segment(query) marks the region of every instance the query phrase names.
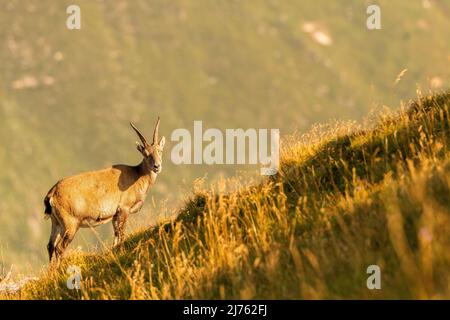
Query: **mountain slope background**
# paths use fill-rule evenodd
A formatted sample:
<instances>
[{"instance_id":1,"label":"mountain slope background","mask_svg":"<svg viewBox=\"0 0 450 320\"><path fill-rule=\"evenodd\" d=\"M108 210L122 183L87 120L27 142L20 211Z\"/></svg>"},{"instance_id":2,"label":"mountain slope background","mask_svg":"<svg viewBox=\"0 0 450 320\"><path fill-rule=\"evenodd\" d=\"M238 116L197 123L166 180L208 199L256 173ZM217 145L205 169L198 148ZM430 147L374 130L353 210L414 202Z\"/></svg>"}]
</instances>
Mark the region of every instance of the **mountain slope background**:
<instances>
[{"instance_id":1,"label":"mountain slope background","mask_svg":"<svg viewBox=\"0 0 450 320\"><path fill-rule=\"evenodd\" d=\"M450 92L443 94L421 98L400 113L383 114L369 127L347 122L335 124L285 141L280 173L259 184L242 184L238 181L221 182L214 188L198 189L185 204L175 219L130 235L118 249L107 248L100 254L88 254L72 251L60 265L54 264L39 275L39 280L29 281L20 291L3 297L20 299L287 299L447 299L450 295L450 232ZM66 282L70 279L69 266L78 266L80 274L80 290L69 290ZM368 290L368 279L374 266L379 269L380 287L376 290ZM226 183L237 184L237 192L224 192Z\"/></svg>"},{"instance_id":2,"label":"mountain slope background","mask_svg":"<svg viewBox=\"0 0 450 320\"><path fill-rule=\"evenodd\" d=\"M366 27L366 11L369 1L262 1L258 2L222 1L78 1L82 15L82 30L72 32L65 27L66 9L71 1L0 1L0 217L0 273L6 273L13 265L16 270L39 267L46 261L45 247L50 227L42 218L42 199L50 187L61 177L118 163L134 164L141 160L134 146L135 137L127 124L131 120L150 136L157 114L162 118L161 133L169 137L174 128L192 128L193 120L203 120L205 127L230 128L280 128L282 134L306 130L313 124L335 118L359 119L375 106L386 105L396 107L399 101L416 97L416 87L438 89L448 88L450 55L450 4L445 1L377 1L382 10L382 31L369 31ZM145 210L131 221L131 227L148 225L156 220L159 214L168 215L174 212L193 180L206 174L213 181L217 176L234 174L236 167L174 166L169 159L171 143L167 147L163 172L152 191ZM89 230L78 234L74 245L89 249L110 238L111 226L104 226L95 234ZM395 83L396 76L406 69L400 81Z\"/></svg>"}]
</instances>

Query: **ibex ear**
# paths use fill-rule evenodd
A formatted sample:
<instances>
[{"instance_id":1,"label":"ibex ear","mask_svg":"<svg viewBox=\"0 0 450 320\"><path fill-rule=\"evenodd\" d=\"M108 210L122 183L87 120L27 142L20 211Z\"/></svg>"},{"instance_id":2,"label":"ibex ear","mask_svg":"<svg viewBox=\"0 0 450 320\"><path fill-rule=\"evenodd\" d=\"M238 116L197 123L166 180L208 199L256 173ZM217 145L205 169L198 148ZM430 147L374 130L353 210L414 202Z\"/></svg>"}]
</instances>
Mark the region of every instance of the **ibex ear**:
<instances>
[{"instance_id":1,"label":"ibex ear","mask_svg":"<svg viewBox=\"0 0 450 320\"><path fill-rule=\"evenodd\" d=\"M164 147L165 143L165 137L163 136L160 141L159 144L160 149L161 147L161 151Z\"/></svg>"},{"instance_id":2,"label":"ibex ear","mask_svg":"<svg viewBox=\"0 0 450 320\"><path fill-rule=\"evenodd\" d=\"M148 156L148 153L145 147L144 147L138 142L136 142L136 146L138 151L144 156Z\"/></svg>"}]
</instances>

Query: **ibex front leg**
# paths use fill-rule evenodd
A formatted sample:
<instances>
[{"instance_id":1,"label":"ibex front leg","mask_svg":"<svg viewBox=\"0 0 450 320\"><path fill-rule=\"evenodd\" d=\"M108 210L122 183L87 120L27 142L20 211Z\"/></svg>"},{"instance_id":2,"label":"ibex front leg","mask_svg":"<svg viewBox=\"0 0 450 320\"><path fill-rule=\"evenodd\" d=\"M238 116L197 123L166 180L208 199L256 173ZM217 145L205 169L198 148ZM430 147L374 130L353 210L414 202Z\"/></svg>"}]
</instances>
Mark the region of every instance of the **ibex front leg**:
<instances>
[{"instance_id":1,"label":"ibex front leg","mask_svg":"<svg viewBox=\"0 0 450 320\"><path fill-rule=\"evenodd\" d=\"M123 242L126 224L128 216L128 212L122 209L119 209L115 216L113 218L112 222L114 230L114 234L115 236L113 246L115 247L121 243Z\"/></svg>"}]
</instances>

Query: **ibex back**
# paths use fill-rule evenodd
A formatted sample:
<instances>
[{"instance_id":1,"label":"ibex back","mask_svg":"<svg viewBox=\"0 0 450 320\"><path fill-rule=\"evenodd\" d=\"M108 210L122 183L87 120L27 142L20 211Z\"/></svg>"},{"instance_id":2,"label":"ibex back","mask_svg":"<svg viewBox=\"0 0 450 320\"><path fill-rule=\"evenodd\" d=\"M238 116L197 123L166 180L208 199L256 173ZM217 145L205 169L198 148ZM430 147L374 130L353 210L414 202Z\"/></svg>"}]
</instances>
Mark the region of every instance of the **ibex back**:
<instances>
[{"instance_id":1,"label":"ibex back","mask_svg":"<svg viewBox=\"0 0 450 320\"><path fill-rule=\"evenodd\" d=\"M102 170L89 172L61 180L50 190L44 200L46 217L51 219L52 225L50 239L47 247L50 261L61 256L74 237L80 227L94 227L112 221L115 236L114 241L115 246L123 241L126 222L129 215L140 211L150 187L154 184L157 176L162 171L162 153L166 138L158 139L159 117L154 130L152 144L147 143L146 139L134 125L130 123L132 127L142 142L137 144L137 149L143 156L142 162L138 166L118 165Z\"/></svg>"}]
</instances>

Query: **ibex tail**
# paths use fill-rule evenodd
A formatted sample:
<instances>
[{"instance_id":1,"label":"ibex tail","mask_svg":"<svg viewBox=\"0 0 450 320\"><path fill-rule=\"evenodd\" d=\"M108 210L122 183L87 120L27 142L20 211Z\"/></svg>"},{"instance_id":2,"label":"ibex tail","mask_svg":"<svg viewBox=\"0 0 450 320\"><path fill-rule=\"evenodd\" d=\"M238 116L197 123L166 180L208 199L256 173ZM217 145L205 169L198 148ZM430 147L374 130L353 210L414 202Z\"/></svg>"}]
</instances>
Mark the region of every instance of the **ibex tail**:
<instances>
[{"instance_id":1,"label":"ibex tail","mask_svg":"<svg viewBox=\"0 0 450 320\"><path fill-rule=\"evenodd\" d=\"M44 201L44 205L45 209L44 211L46 221L48 219L49 219L52 213L52 210L51 199L54 193L54 188L55 190L54 186L48 193L45 198Z\"/></svg>"}]
</instances>

